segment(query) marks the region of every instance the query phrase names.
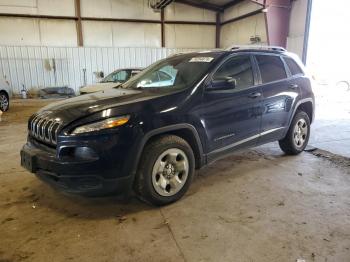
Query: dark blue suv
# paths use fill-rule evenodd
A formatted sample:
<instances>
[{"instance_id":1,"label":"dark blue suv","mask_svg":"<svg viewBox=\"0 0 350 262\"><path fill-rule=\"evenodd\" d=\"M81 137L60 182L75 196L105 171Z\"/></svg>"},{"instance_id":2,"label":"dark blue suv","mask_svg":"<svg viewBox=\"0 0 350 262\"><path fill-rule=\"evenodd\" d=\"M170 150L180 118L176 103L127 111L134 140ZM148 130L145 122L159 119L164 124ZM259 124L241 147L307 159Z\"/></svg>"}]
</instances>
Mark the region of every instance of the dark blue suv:
<instances>
[{"instance_id":1,"label":"dark blue suv","mask_svg":"<svg viewBox=\"0 0 350 262\"><path fill-rule=\"evenodd\" d=\"M51 185L69 192L87 195L95 195L135 191L140 198L155 205L163 205L176 201L184 195L192 180L195 170L236 150L279 140L280 147L285 153L294 155L303 151L308 142L310 131L310 124L314 117L314 97L311 87L310 78L305 75L302 65L297 58L283 49L270 47L260 48L250 48L233 48L229 50L200 52L175 55L155 63L133 78L112 90L81 96L52 104L42 109L30 118L28 124L28 140L21 152L21 162L23 166Z\"/></svg>"}]
</instances>

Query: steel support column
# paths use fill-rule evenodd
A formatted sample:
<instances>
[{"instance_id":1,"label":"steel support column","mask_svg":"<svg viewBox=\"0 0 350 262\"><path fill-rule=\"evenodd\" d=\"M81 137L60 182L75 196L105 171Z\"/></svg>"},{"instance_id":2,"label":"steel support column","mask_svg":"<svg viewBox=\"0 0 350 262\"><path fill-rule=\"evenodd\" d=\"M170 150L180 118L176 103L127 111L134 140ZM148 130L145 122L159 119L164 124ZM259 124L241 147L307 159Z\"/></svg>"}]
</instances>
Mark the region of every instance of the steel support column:
<instances>
[{"instance_id":1,"label":"steel support column","mask_svg":"<svg viewBox=\"0 0 350 262\"><path fill-rule=\"evenodd\" d=\"M312 0L308 0L307 6L306 17L305 27L304 36L303 48L302 59L303 63L306 64L307 59L307 55L309 38L309 34L311 17L312 4Z\"/></svg>"},{"instance_id":2,"label":"steel support column","mask_svg":"<svg viewBox=\"0 0 350 262\"><path fill-rule=\"evenodd\" d=\"M216 14L216 37L215 46L216 48L220 48L220 39L221 27L221 23L220 14L218 11Z\"/></svg>"},{"instance_id":3,"label":"steel support column","mask_svg":"<svg viewBox=\"0 0 350 262\"><path fill-rule=\"evenodd\" d=\"M284 47L286 47L287 43L287 39L289 30L289 24L291 9L291 0L266 0L265 5L265 18L267 30L267 34L268 40L269 45L274 45Z\"/></svg>"},{"instance_id":4,"label":"steel support column","mask_svg":"<svg viewBox=\"0 0 350 262\"><path fill-rule=\"evenodd\" d=\"M165 24L164 13L164 9L161 9L161 47L165 47Z\"/></svg>"},{"instance_id":5,"label":"steel support column","mask_svg":"<svg viewBox=\"0 0 350 262\"><path fill-rule=\"evenodd\" d=\"M77 38L77 42L78 46L83 46L83 40L82 27L81 10L80 0L75 0L75 14L77 18L76 22Z\"/></svg>"}]
</instances>

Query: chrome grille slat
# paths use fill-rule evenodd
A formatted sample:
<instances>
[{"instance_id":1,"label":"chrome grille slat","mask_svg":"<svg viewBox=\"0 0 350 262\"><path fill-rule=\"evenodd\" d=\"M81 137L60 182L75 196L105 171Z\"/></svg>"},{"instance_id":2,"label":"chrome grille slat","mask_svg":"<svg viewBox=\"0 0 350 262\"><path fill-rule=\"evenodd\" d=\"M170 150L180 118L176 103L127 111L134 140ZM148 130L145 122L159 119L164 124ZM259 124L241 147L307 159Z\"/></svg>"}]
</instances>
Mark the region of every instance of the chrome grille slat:
<instances>
[{"instance_id":1,"label":"chrome grille slat","mask_svg":"<svg viewBox=\"0 0 350 262\"><path fill-rule=\"evenodd\" d=\"M41 118L37 123L37 129L36 127L37 132L37 136L40 140L41 138L41 128L42 124L45 120L45 118Z\"/></svg>"},{"instance_id":2,"label":"chrome grille slat","mask_svg":"<svg viewBox=\"0 0 350 262\"><path fill-rule=\"evenodd\" d=\"M47 124L48 120L48 118L45 118L41 124L39 135L40 139L45 140L45 128Z\"/></svg>"},{"instance_id":3,"label":"chrome grille slat","mask_svg":"<svg viewBox=\"0 0 350 262\"><path fill-rule=\"evenodd\" d=\"M33 135L33 133L35 120L39 117L38 116L37 114L31 121L30 125L31 129L30 130Z\"/></svg>"},{"instance_id":4,"label":"chrome grille slat","mask_svg":"<svg viewBox=\"0 0 350 262\"><path fill-rule=\"evenodd\" d=\"M38 114L33 120L32 123L32 133L35 137L35 133L36 125L37 121L40 119Z\"/></svg>"},{"instance_id":5,"label":"chrome grille slat","mask_svg":"<svg viewBox=\"0 0 350 262\"><path fill-rule=\"evenodd\" d=\"M62 123L56 119L50 118L47 113L40 113L42 114L38 114L33 117L28 125L29 130L28 130L30 135L39 141L41 141L52 145L56 145L57 143L57 136L60 129Z\"/></svg>"},{"instance_id":6,"label":"chrome grille slat","mask_svg":"<svg viewBox=\"0 0 350 262\"><path fill-rule=\"evenodd\" d=\"M47 141L49 142L51 141L50 130L51 126L55 123L53 122L55 121L49 120L46 125L44 137L46 142Z\"/></svg>"}]
</instances>

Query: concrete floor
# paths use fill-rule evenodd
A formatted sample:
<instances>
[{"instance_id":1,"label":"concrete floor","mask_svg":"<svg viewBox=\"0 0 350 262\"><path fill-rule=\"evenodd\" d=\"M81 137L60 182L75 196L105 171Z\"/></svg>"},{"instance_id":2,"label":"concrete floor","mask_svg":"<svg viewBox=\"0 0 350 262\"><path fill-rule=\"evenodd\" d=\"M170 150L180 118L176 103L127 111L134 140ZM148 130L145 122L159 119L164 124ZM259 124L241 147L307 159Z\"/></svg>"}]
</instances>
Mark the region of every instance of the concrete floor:
<instances>
[{"instance_id":1,"label":"concrete floor","mask_svg":"<svg viewBox=\"0 0 350 262\"><path fill-rule=\"evenodd\" d=\"M350 261L350 164L349 160L317 152L310 153L306 152L294 157L284 156L274 143L242 152L219 161L197 172L196 177L189 191L181 201L163 208L152 208L132 198L128 204L114 197L96 199L65 195L52 189L19 166L19 151L26 138L26 121L29 115L48 102L38 101L14 102L10 112L3 115L0 127L0 261L184 261L295 261L300 258L309 261Z\"/></svg>"}]
</instances>

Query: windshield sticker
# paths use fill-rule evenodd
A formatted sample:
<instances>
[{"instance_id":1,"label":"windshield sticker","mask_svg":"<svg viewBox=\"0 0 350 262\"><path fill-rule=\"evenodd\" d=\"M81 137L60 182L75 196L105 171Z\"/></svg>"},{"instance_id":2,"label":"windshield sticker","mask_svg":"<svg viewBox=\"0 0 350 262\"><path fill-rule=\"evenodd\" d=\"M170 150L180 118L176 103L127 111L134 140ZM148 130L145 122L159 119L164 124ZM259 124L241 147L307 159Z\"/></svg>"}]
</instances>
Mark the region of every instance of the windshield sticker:
<instances>
[{"instance_id":1,"label":"windshield sticker","mask_svg":"<svg viewBox=\"0 0 350 262\"><path fill-rule=\"evenodd\" d=\"M202 62L209 63L215 58L211 57L194 57L192 58L191 58L189 62Z\"/></svg>"}]
</instances>

